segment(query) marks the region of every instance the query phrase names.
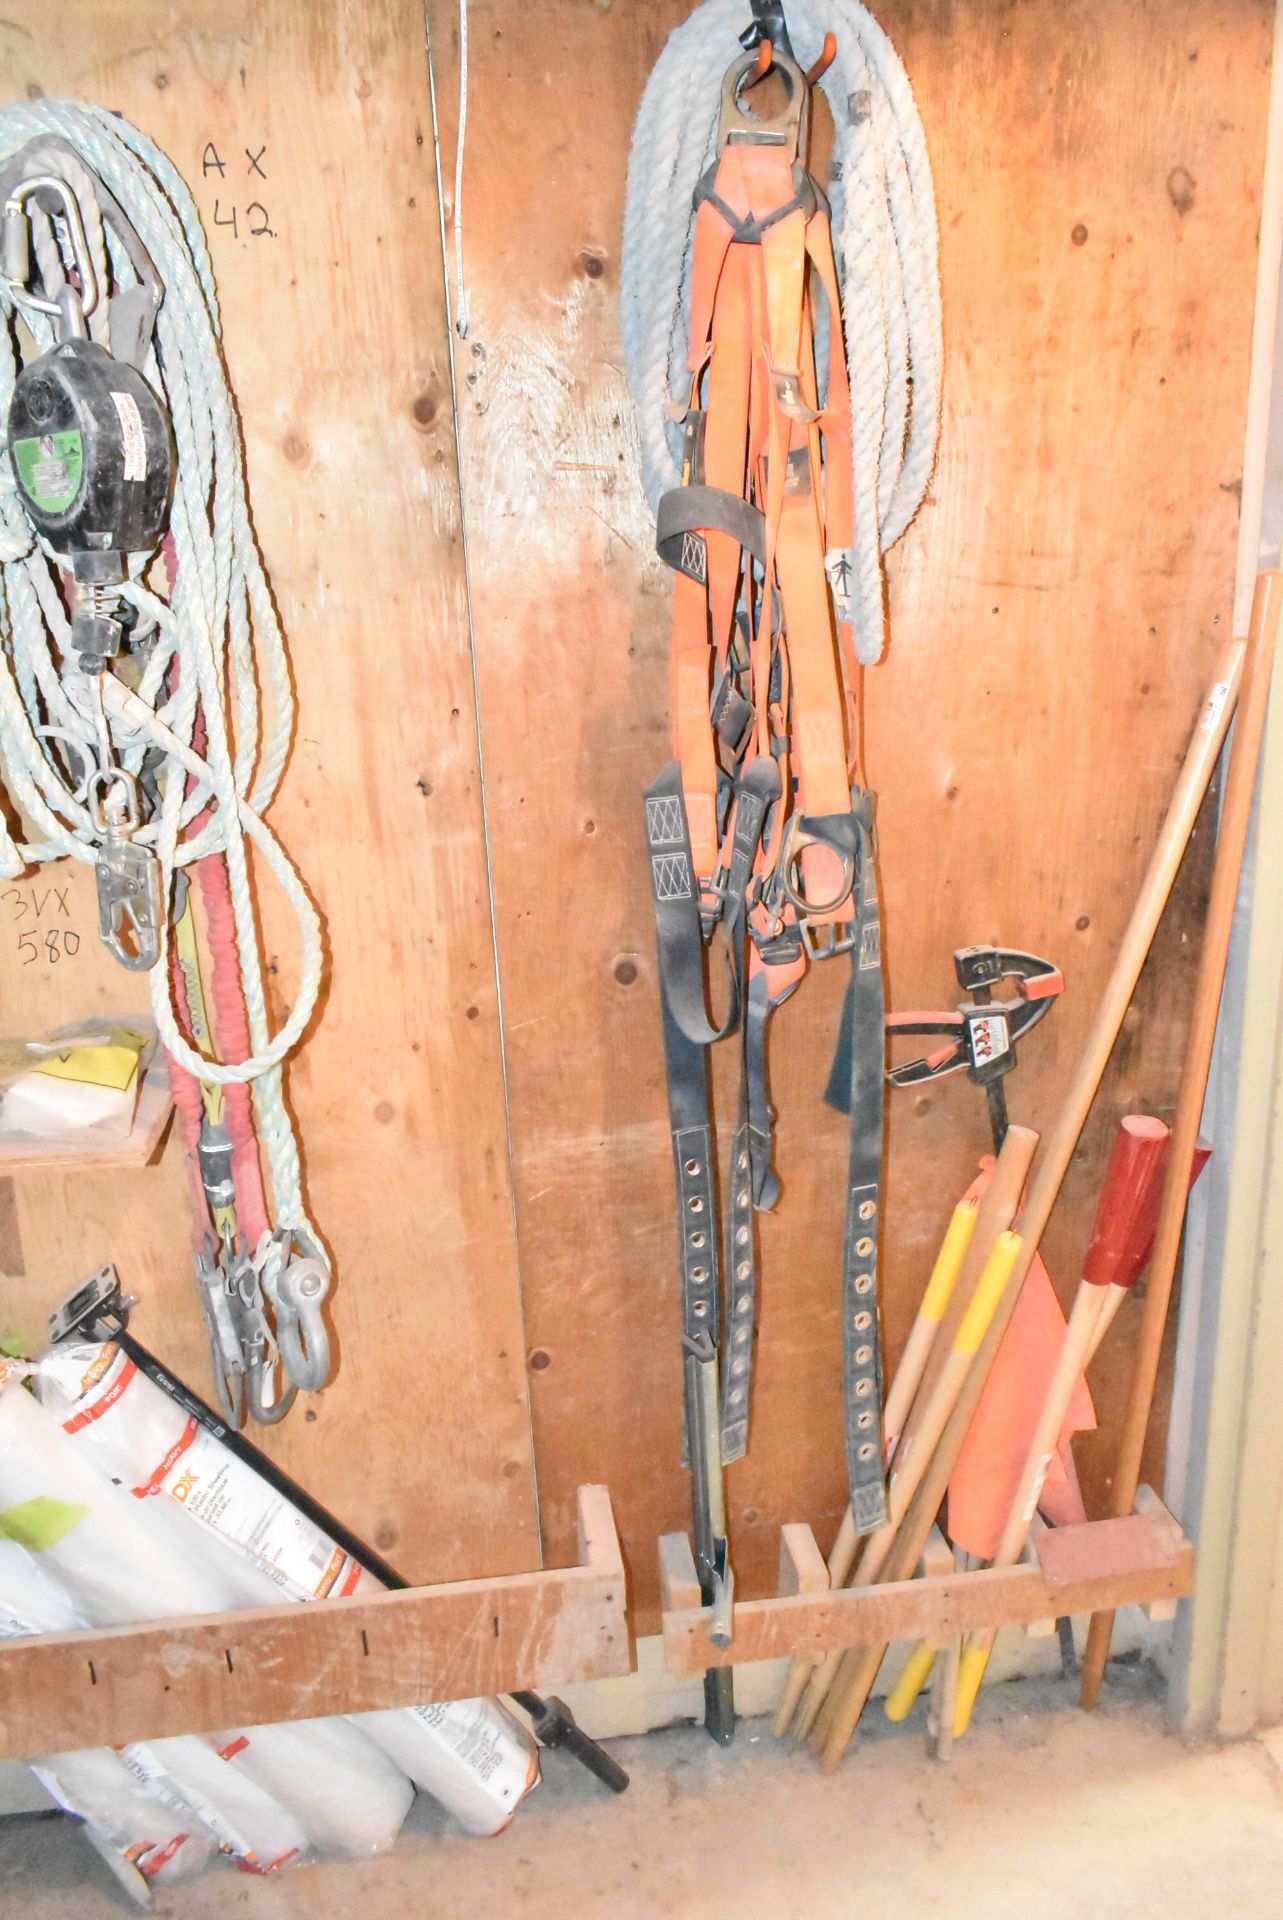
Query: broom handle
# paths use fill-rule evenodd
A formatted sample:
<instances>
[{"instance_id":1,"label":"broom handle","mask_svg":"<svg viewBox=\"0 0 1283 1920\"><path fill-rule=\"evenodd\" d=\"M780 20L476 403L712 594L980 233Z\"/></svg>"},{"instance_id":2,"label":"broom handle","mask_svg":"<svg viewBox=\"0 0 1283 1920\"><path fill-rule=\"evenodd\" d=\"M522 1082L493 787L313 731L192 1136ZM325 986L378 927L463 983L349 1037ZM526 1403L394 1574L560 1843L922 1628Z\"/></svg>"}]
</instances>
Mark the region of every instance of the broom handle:
<instances>
[{"instance_id":1,"label":"broom handle","mask_svg":"<svg viewBox=\"0 0 1283 1920\"><path fill-rule=\"evenodd\" d=\"M1244 849L1267 710L1273 654L1283 602L1283 574L1271 571L1257 576L1242 679L1243 695L1227 772L1197 984L1170 1143L1164 1189L1135 1357L1125 1425L1113 1479L1111 1505L1114 1516L1130 1515L1134 1505L1182 1231L1200 1118L1205 1096ZM1081 1704L1090 1708L1098 1697L1112 1636L1113 1612L1093 1615L1083 1659Z\"/></svg>"},{"instance_id":2,"label":"broom handle","mask_svg":"<svg viewBox=\"0 0 1283 1920\"><path fill-rule=\"evenodd\" d=\"M958 1455L1025 1278L1033 1260L1126 1013L1228 728L1243 670L1245 643L1232 639L1221 652L1119 951L1056 1123L1047 1138L1027 1203L1016 1223L1024 1242L1005 1294L993 1318L979 1354L881 1577L886 1581L910 1577L945 1493ZM830 1696L828 1722L822 1747L824 1763L830 1769L840 1761L864 1706L884 1650L875 1648L858 1658Z\"/></svg>"}]
</instances>

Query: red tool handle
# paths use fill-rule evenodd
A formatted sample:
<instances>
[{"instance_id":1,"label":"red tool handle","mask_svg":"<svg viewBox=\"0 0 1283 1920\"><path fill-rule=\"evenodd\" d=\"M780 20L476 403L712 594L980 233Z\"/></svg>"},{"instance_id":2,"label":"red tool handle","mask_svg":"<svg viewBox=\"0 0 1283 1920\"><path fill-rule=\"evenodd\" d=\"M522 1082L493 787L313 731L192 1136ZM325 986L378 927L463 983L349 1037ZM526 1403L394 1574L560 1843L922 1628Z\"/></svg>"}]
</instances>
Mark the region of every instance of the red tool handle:
<instances>
[{"instance_id":1,"label":"red tool handle","mask_svg":"<svg viewBox=\"0 0 1283 1920\"><path fill-rule=\"evenodd\" d=\"M1131 1286L1145 1266L1153 1243L1161 1199L1169 1130L1163 1122L1149 1116L1129 1115L1119 1125L1084 1264L1083 1279L1093 1286ZM1191 1170L1191 1188L1210 1154L1211 1146L1200 1138Z\"/></svg>"},{"instance_id":2,"label":"red tool handle","mask_svg":"<svg viewBox=\"0 0 1283 1920\"><path fill-rule=\"evenodd\" d=\"M1127 1115L1119 1125L1098 1205L1083 1269L1083 1279L1092 1286L1131 1285L1139 1272L1153 1237L1170 1130L1164 1122L1146 1115Z\"/></svg>"}]
</instances>

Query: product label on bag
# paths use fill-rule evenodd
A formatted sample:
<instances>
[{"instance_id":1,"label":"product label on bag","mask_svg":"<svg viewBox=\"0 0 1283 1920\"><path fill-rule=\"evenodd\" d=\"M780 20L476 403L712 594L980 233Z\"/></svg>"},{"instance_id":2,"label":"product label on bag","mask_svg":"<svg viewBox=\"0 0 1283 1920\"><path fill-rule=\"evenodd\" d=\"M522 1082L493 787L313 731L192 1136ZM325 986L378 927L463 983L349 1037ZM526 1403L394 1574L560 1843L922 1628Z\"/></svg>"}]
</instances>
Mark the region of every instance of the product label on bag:
<instances>
[{"instance_id":1,"label":"product label on bag","mask_svg":"<svg viewBox=\"0 0 1283 1920\"><path fill-rule=\"evenodd\" d=\"M62 1424L70 1435L103 1423L104 1444L136 1463L149 1439L173 1435L131 1491L140 1499L164 1494L186 1508L193 1518L261 1567L290 1598L307 1599L354 1593L363 1577L363 1568L215 1437L174 1403L164 1401L159 1425L153 1388L124 1352L107 1347L80 1380L81 1396ZM101 1361L109 1351L112 1358L104 1370ZM366 1586L378 1585L365 1575Z\"/></svg>"},{"instance_id":2,"label":"product label on bag","mask_svg":"<svg viewBox=\"0 0 1283 1920\"><path fill-rule=\"evenodd\" d=\"M200 1523L229 1542L267 1572L293 1598L317 1598L354 1593L364 1570L328 1537L192 1419L144 1483L132 1489L138 1498L163 1493L185 1508Z\"/></svg>"}]
</instances>

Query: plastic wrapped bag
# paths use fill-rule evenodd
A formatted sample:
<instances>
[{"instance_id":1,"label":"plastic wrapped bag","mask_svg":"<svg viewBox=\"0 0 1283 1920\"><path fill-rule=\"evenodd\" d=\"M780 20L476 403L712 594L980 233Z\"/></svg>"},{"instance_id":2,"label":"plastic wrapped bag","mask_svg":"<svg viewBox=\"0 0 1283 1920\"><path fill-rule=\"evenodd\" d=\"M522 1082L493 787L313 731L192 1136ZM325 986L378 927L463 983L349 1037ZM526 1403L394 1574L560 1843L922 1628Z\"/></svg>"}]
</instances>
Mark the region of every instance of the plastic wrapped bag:
<instances>
[{"instance_id":1,"label":"plastic wrapped bag","mask_svg":"<svg viewBox=\"0 0 1283 1920\"><path fill-rule=\"evenodd\" d=\"M144 1072L155 1045L155 1028L146 1020L124 1017L78 1022L35 1038L0 1038L0 1138L54 1140L83 1139L86 1146L103 1147L129 1136Z\"/></svg>"},{"instance_id":2,"label":"plastic wrapped bag","mask_svg":"<svg viewBox=\"0 0 1283 1920\"><path fill-rule=\"evenodd\" d=\"M21 1543L68 1594L86 1624L97 1626L225 1610L244 1604L243 1567L227 1549L186 1527L166 1503L141 1504L113 1482L21 1385L12 1368L0 1368L0 1533ZM315 1849L361 1855L391 1846L414 1795L409 1780L350 1720L335 1718L265 1727L228 1729L201 1736L291 1817L290 1834L301 1830Z\"/></svg>"},{"instance_id":3,"label":"plastic wrapped bag","mask_svg":"<svg viewBox=\"0 0 1283 1920\"><path fill-rule=\"evenodd\" d=\"M235 1551L253 1577L241 1587L239 1604L265 1603L276 1597L309 1599L382 1590L382 1582L347 1554L290 1501L137 1369L127 1354L114 1346L68 1342L52 1349L35 1369L41 1401L60 1419L68 1436L140 1498L158 1495L204 1535ZM530 1736L494 1699L478 1698L360 1714L355 1722L416 1784L439 1800L467 1831L481 1836L502 1830L539 1776L537 1748Z\"/></svg>"},{"instance_id":4,"label":"plastic wrapped bag","mask_svg":"<svg viewBox=\"0 0 1283 1920\"><path fill-rule=\"evenodd\" d=\"M62 1807L85 1822L95 1847L138 1904L150 1905L150 1886L175 1881L202 1869L214 1851L217 1839L191 1808L140 1780L125 1758L112 1749L79 1750L31 1759L31 1770ZM0 1537L0 1638L76 1629L84 1625L65 1593L46 1577L21 1545Z\"/></svg>"}]
</instances>

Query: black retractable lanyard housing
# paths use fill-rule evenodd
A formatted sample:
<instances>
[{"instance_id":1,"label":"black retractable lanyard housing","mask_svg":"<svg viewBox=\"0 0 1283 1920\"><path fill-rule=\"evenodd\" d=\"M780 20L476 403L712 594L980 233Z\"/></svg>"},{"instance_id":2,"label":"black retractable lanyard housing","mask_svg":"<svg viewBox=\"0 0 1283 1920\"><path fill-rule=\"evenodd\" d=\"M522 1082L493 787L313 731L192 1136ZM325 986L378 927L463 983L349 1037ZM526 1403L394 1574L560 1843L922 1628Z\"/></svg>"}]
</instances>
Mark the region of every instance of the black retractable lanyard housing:
<instances>
[{"instance_id":1,"label":"black retractable lanyard housing","mask_svg":"<svg viewBox=\"0 0 1283 1920\"><path fill-rule=\"evenodd\" d=\"M27 514L54 551L71 559L77 579L120 579L119 568L103 568L89 556L116 556L154 548L165 526L173 477L173 455L169 421L163 406L140 372L93 341L66 339L23 369L15 384L8 421L9 447L17 486Z\"/></svg>"}]
</instances>

